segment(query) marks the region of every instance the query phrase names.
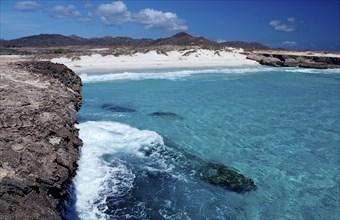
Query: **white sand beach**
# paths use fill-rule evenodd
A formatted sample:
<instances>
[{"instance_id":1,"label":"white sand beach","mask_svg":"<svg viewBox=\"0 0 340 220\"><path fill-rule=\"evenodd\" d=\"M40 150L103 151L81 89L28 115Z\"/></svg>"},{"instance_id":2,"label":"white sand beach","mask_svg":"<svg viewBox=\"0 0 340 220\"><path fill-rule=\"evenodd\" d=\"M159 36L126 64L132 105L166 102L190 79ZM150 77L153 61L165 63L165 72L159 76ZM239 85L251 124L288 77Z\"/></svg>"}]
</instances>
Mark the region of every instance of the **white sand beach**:
<instances>
[{"instance_id":1,"label":"white sand beach","mask_svg":"<svg viewBox=\"0 0 340 220\"><path fill-rule=\"evenodd\" d=\"M51 59L52 62L65 64L69 68L73 70L77 73L105 72L126 70L149 69L184 68L199 68L241 66L252 66L259 65L257 62L246 59L246 55L241 54L242 49L229 48L222 50L196 49L196 50L191 49L178 51L179 50L175 50L165 53L167 54L159 53L154 50L144 53L138 52L132 55L122 55L118 56L110 55L105 56L95 53L89 56L80 56L79 59L73 59L64 57Z\"/></svg>"}]
</instances>

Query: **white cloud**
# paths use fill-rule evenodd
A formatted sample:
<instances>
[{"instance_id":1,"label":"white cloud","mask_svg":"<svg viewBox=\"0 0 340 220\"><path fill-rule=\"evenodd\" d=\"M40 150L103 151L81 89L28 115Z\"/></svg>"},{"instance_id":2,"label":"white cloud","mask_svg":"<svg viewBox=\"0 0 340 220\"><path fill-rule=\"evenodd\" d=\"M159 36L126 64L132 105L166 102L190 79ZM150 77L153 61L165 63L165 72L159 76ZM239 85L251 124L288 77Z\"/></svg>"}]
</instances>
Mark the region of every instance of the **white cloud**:
<instances>
[{"instance_id":1,"label":"white cloud","mask_svg":"<svg viewBox=\"0 0 340 220\"><path fill-rule=\"evenodd\" d=\"M287 19L287 23L283 23L282 21L278 20L271 20L269 23L269 25L273 27L275 30L285 32L291 32L295 31L296 27L296 19L292 17L288 18Z\"/></svg>"},{"instance_id":2,"label":"white cloud","mask_svg":"<svg viewBox=\"0 0 340 220\"><path fill-rule=\"evenodd\" d=\"M114 1L114 2L107 4L103 4L99 5L96 11L96 15L100 17L102 22L107 25L109 26L122 24L131 20L131 12L129 12L125 4L121 1Z\"/></svg>"},{"instance_id":3,"label":"white cloud","mask_svg":"<svg viewBox=\"0 0 340 220\"><path fill-rule=\"evenodd\" d=\"M54 17L59 18L79 17L81 16L81 13L78 11L77 11L75 6L74 5L70 5L66 7L65 6L57 5L59 6L54 6L51 10Z\"/></svg>"},{"instance_id":4,"label":"white cloud","mask_svg":"<svg viewBox=\"0 0 340 220\"><path fill-rule=\"evenodd\" d=\"M94 5L93 5L91 0L83 0L84 6L88 11L87 16L86 15L84 16L78 17L77 20L78 21L82 23L93 23L94 21L93 15L93 11L92 11L94 7Z\"/></svg>"},{"instance_id":5,"label":"white cloud","mask_svg":"<svg viewBox=\"0 0 340 220\"><path fill-rule=\"evenodd\" d=\"M271 20L269 24L274 27L280 24L282 22L278 20Z\"/></svg>"},{"instance_id":6,"label":"white cloud","mask_svg":"<svg viewBox=\"0 0 340 220\"><path fill-rule=\"evenodd\" d=\"M20 1L22 2L17 2L14 7L16 10L23 11L31 11L36 9L40 7L40 4L36 3L38 2L32 1Z\"/></svg>"},{"instance_id":7,"label":"white cloud","mask_svg":"<svg viewBox=\"0 0 340 220\"><path fill-rule=\"evenodd\" d=\"M184 20L177 17L177 15L171 12L164 12L148 8L142 10L134 16L134 20L139 23L144 24L147 29L164 29L170 31L183 31L188 29L187 25L186 25Z\"/></svg>"},{"instance_id":8,"label":"white cloud","mask_svg":"<svg viewBox=\"0 0 340 220\"><path fill-rule=\"evenodd\" d=\"M112 26L120 25L125 23L130 22L136 23L144 25L148 29L162 29L170 31L180 31L187 30L188 28L183 19L178 18L176 14L171 12L164 12L149 8L143 9L137 13L130 12L124 2L120 1L113 1L112 3L104 4L99 5L96 11L96 15L100 17L101 20L105 25Z\"/></svg>"},{"instance_id":9,"label":"white cloud","mask_svg":"<svg viewBox=\"0 0 340 220\"><path fill-rule=\"evenodd\" d=\"M91 11L88 11L88 12L87 16L82 16L77 18L77 22L78 21L82 23L92 23L94 22L93 15Z\"/></svg>"},{"instance_id":10,"label":"white cloud","mask_svg":"<svg viewBox=\"0 0 340 220\"><path fill-rule=\"evenodd\" d=\"M221 39L219 39L215 42L219 43L223 43L228 41Z\"/></svg>"},{"instance_id":11,"label":"white cloud","mask_svg":"<svg viewBox=\"0 0 340 220\"><path fill-rule=\"evenodd\" d=\"M293 47L297 45L297 42L293 41L285 41L281 43L282 46L291 47Z\"/></svg>"}]
</instances>

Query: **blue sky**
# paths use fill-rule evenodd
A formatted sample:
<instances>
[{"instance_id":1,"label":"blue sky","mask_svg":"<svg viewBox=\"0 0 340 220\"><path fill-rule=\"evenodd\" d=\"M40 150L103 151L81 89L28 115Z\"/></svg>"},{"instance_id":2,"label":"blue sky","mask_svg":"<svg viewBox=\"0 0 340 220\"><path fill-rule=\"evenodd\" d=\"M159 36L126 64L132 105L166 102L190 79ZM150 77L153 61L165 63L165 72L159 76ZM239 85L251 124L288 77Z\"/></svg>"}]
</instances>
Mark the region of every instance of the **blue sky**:
<instances>
[{"instance_id":1,"label":"blue sky","mask_svg":"<svg viewBox=\"0 0 340 220\"><path fill-rule=\"evenodd\" d=\"M69 35L75 34L84 37L121 36L128 36L136 38L152 38L167 37L181 31L187 32L195 36L203 36L211 40L220 41L232 41L237 40L250 42L254 41L262 43L271 47L280 47L298 49L340 50L340 0L309 0L305 1L293 0L254 0L250 1L242 0L234 1L226 0L194 1L190 0L184 1L169 1L165 0L141 1L76 0L57 0L53 1L43 0L18 1L12 0L1 0L0 38L8 40L25 36L45 33Z\"/></svg>"}]
</instances>

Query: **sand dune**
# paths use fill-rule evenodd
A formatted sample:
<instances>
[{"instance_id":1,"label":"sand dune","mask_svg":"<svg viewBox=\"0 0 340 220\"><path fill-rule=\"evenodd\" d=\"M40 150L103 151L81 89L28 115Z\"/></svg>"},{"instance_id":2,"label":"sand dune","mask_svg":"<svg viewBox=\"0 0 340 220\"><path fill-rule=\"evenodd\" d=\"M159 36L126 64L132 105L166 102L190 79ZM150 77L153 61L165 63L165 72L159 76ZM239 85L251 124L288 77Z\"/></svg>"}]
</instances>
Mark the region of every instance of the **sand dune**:
<instances>
[{"instance_id":1,"label":"sand dune","mask_svg":"<svg viewBox=\"0 0 340 220\"><path fill-rule=\"evenodd\" d=\"M109 55L103 56L99 54L95 54L84 56L80 56L79 59L74 59L62 57L60 58L55 58L50 61L64 64L68 67L78 73L85 72L89 73L92 72L103 72L123 70L150 69L175 68L193 68L216 67L241 66L250 66L259 65L257 62L246 59L246 55L241 54L242 50L230 48L230 49L217 50L201 49L175 50L164 53L158 53L154 50L144 53L138 52L131 55L123 55L119 56Z\"/></svg>"}]
</instances>

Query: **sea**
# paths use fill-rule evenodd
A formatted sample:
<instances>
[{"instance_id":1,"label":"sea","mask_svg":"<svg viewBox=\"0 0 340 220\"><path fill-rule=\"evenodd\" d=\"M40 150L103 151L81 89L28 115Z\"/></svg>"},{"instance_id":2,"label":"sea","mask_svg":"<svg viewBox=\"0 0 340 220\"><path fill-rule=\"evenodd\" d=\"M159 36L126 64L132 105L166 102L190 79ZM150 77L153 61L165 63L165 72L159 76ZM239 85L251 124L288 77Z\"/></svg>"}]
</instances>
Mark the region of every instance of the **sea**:
<instances>
[{"instance_id":1,"label":"sea","mask_svg":"<svg viewBox=\"0 0 340 220\"><path fill-rule=\"evenodd\" d=\"M147 70L105 73L79 73L83 83L83 105L77 117L80 136L84 144L80 151L77 174L72 183L72 199L68 204L66 219L98 220L105 219L152 219L189 220L212 219L318 219L323 220L340 219L340 69L329 69L323 70L298 68L252 67L238 67L227 68ZM216 163L234 169L255 183L257 189L240 193L203 180L196 168L203 163Z\"/></svg>"}]
</instances>

